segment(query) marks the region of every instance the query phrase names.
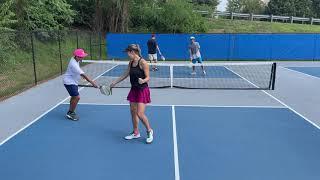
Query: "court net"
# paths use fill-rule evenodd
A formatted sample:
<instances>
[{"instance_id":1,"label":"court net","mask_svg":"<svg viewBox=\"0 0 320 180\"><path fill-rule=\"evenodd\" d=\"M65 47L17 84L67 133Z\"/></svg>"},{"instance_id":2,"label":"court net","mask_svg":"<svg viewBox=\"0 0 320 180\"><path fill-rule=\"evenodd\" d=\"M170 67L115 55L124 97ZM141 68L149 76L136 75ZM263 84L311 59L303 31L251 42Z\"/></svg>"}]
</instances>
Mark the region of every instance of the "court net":
<instances>
[{"instance_id":1,"label":"court net","mask_svg":"<svg viewBox=\"0 0 320 180\"><path fill-rule=\"evenodd\" d=\"M276 63L270 62L243 62L221 63L213 63L195 64L195 71L193 71L193 65L188 63L174 63L162 62L157 64L149 63L150 71L150 76L149 87L154 88L179 88L202 89L250 89L273 90L275 87L276 67ZM109 84L124 74L128 67L128 61L111 61L107 60L103 61L87 60L82 61L82 67L86 74L93 78L95 78L97 83L101 85ZM130 87L130 82L129 77L115 86L117 87ZM83 80L79 85L84 85L88 83ZM202 64L205 72L205 74L202 69Z\"/></svg>"}]
</instances>

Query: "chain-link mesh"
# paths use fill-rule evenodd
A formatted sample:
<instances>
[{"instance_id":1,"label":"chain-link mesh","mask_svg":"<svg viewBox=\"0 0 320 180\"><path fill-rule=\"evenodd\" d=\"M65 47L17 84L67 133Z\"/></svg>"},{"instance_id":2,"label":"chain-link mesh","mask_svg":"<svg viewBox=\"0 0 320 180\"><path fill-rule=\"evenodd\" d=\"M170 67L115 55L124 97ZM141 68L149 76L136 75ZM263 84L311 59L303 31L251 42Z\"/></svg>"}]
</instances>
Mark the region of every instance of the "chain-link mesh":
<instances>
[{"instance_id":1,"label":"chain-link mesh","mask_svg":"<svg viewBox=\"0 0 320 180\"><path fill-rule=\"evenodd\" d=\"M70 57L71 59L73 50L77 48L82 48L90 54L88 58L89 59L97 60L105 57L105 49L104 36L100 33L81 31L35 31L31 32L25 31L0 31L0 100L18 93L39 83L55 77L65 72Z\"/></svg>"}]
</instances>

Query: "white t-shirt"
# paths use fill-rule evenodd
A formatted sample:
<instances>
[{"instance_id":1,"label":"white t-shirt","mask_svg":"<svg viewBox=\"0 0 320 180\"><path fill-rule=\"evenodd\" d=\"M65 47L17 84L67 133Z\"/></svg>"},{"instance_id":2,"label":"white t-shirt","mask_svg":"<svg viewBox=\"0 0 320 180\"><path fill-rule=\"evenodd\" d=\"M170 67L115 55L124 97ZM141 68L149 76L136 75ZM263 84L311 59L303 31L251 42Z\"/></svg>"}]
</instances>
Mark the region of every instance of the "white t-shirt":
<instances>
[{"instance_id":1,"label":"white t-shirt","mask_svg":"<svg viewBox=\"0 0 320 180\"><path fill-rule=\"evenodd\" d=\"M63 83L67 85L78 85L79 81L81 77L80 75L85 73L84 72L80 67L79 62L78 62L72 57L69 62L68 67L65 74L64 73Z\"/></svg>"},{"instance_id":2,"label":"white t-shirt","mask_svg":"<svg viewBox=\"0 0 320 180\"><path fill-rule=\"evenodd\" d=\"M195 43L191 43L189 46L189 50L191 51L192 58L195 59L199 58L201 57L200 50L200 44L197 42L193 42Z\"/></svg>"}]
</instances>

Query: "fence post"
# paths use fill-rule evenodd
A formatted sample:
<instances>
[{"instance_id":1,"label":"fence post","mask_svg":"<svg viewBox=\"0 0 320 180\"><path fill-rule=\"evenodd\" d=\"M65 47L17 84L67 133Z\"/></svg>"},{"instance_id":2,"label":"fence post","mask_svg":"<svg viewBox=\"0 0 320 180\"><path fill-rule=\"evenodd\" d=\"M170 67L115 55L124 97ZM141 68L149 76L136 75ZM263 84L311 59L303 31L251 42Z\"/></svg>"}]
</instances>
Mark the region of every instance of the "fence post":
<instances>
[{"instance_id":1,"label":"fence post","mask_svg":"<svg viewBox=\"0 0 320 180\"><path fill-rule=\"evenodd\" d=\"M78 31L76 31L76 37L77 49L79 48L79 44Z\"/></svg>"},{"instance_id":2,"label":"fence post","mask_svg":"<svg viewBox=\"0 0 320 180\"><path fill-rule=\"evenodd\" d=\"M250 13L250 19L252 22L254 18L254 14L252 13Z\"/></svg>"},{"instance_id":3,"label":"fence post","mask_svg":"<svg viewBox=\"0 0 320 180\"><path fill-rule=\"evenodd\" d=\"M63 72L62 59L61 44L61 34L59 30L58 33L58 38L59 52L60 64L61 76Z\"/></svg>"},{"instance_id":4,"label":"fence post","mask_svg":"<svg viewBox=\"0 0 320 180\"><path fill-rule=\"evenodd\" d=\"M293 16L291 16L290 19L290 23L293 24Z\"/></svg>"},{"instance_id":5,"label":"fence post","mask_svg":"<svg viewBox=\"0 0 320 180\"><path fill-rule=\"evenodd\" d=\"M314 34L314 40L313 53L313 61L317 60L316 59L317 51L317 34Z\"/></svg>"},{"instance_id":6,"label":"fence post","mask_svg":"<svg viewBox=\"0 0 320 180\"><path fill-rule=\"evenodd\" d=\"M235 34L231 33L229 34L230 36L229 40L230 39L229 51L229 55L228 59L229 61L234 59L233 56L233 54L235 46L235 43L236 39L235 41L236 37Z\"/></svg>"},{"instance_id":7,"label":"fence post","mask_svg":"<svg viewBox=\"0 0 320 180\"><path fill-rule=\"evenodd\" d=\"M34 80L36 86L37 84L37 79L36 66L35 57L34 44L33 37L33 33L31 30L30 39L31 37L31 41L32 55L33 64L34 76Z\"/></svg>"},{"instance_id":8,"label":"fence post","mask_svg":"<svg viewBox=\"0 0 320 180\"><path fill-rule=\"evenodd\" d=\"M310 19L310 24L313 25L314 19L312 16Z\"/></svg>"},{"instance_id":9,"label":"fence post","mask_svg":"<svg viewBox=\"0 0 320 180\"><path fill-rule=\"evenodd\" d=\"M92 55L92 42L91 41L92 37L90 36L92 36L92 32L89 32L89 49L90 57L91 59L89 60L93 60Z\"/></svg>"},{"instance_id":10,"label":"fence post","mask_svg":"<svg viewBox=\"0 0 320 180\"><path fill-rule=\"evenodd\" d=\"M234 18L234 13L232 11L230 15L231 15L231 20L235 19Z\"/></svg>"},{"instance_id":11,"label":"fence post","mask_svg":"<svg viewBox=\"0 0 320 180\"><path fill-rule=\"evenodd\" d=\"M271 14L270 17L270 21L273 22L273 14Z\"/></svg>"},{"instance_id":12,"label":"fence post","mask_svg":"<svg viewBox=\"0 0 320 180\"><path fill-rule=\"evenodd\" d=\"M273 46L271 45L269 45L269 56L270 54L269 60L272 61L273 59ZM269 44L272 44L273 42L273 38L274 34L272 32L269 36L269 40L270 40Z\"/></svg>"},{"instance_id":13,"label":"fence post","mask_svg":"<svg viewBox=\"0 0 320 180\"><path fill-rule=\"evenodd\" d=\"M101 38L101 34L102 34L100 30L98 37L99 35L99 60L103 59L102 58L102 48L101 47L102 43Z\"/></svg>"}]
</instances>

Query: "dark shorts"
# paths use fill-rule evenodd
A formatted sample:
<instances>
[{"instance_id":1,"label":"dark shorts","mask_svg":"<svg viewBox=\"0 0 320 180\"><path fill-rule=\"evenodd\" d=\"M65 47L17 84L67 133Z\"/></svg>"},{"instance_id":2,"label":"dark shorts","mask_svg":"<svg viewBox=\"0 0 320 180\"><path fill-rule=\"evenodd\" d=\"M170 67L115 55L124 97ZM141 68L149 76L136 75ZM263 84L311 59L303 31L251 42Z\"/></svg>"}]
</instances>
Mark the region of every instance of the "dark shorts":
<instances>
[{"instance_id":1,"label":"dark shorts","mask_svg":"<svg viewBox=\"0 0 320 180\"><path fill-rule=\"evenodd\" d=\"M69 94L69 95L73 97L74 96L79 96L78 87L77 85L68 85L64 84L64 85L67 90Z\"/></svg>"}]
</instances>

